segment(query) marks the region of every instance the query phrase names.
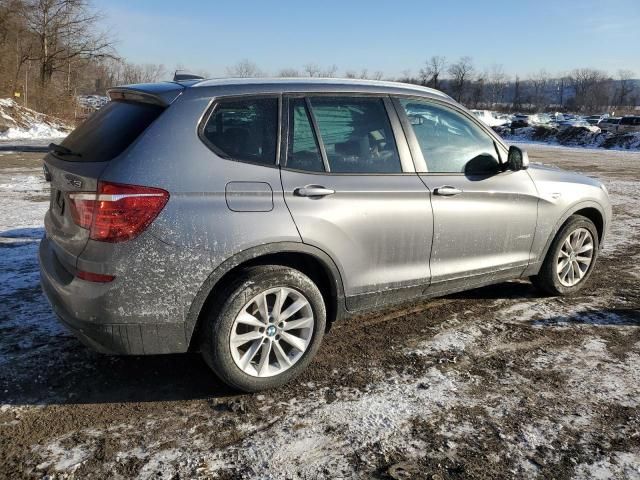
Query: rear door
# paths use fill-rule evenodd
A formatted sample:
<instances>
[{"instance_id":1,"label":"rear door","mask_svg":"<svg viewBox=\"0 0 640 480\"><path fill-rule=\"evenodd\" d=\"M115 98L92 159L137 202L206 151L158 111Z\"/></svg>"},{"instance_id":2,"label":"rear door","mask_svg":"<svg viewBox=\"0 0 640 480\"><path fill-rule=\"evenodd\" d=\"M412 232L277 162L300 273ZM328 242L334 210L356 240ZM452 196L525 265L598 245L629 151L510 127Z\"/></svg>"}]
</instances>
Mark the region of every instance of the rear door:
<instances>
[{"instance_id":1,"label":"rear door","mask_svg":"<svg viewBox=\"0 0 640 480\"><path fill-rule=\"evenodd\" d=\"M401 98L394 100L408 135L411 148L421 178L432 193L432 204L434 220L434 237L430 263L432 278L432 290L456 288L467 285L475 280L481 282L488 277L503 276L518 276L528 264L537 221L538 194L534 184L526 170L516 171L506 170L501 161L501 149L493 137L471 116L443 103L425 99Z\"/></svg>"},{"instance_id":2,"label":"rear door","mask_svg":"<svg viewBox=\"0 0 640 480\"><path fill-rule=\"evenodd\" d=\"M429 193L416 174L397 116L388 98L371 96L315 96L293 96L285 98L286 112L285 119L286 131L281 170L285 200L304 242L320 248L333 258L342 274L348 308L357 309L372 302L385 302L380 292L387 291L396 300L401 300L404 291L408 297L421 290L430 278L428 262L432 236L432 221Z\"/></svg>"},{"instance_id":3,"label":"rear door","mask_svg":"<svg viewBox=\"0 0 640 480\"><path fill-rule=\"evenodd\" d=\"M83 250L88 240L89 231L77 225L73 219L68 196L74 192L96 192L98 181L108 162L124 151L165 109L157 104L123 101L111 101L70 134L62 143L60 147L55 148L44 159L45 176L51 180L50 207L45 217L45 229L59 260L67 267L74 268L77 257Z\"/></svg>"}]
</instances>

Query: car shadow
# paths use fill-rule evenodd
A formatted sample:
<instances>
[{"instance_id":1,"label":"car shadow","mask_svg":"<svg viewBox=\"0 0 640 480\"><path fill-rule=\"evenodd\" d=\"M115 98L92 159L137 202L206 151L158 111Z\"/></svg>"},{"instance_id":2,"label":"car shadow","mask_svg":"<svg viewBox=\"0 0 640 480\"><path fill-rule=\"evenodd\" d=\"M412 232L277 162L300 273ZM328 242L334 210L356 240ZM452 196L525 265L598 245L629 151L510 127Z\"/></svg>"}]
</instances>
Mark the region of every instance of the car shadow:
<instances>
[{"instance_id":1,"label":"car shadow","mask_svg":"<svg viewBox=\"0 0 640 480\"><path fill-rule=\"evenodd\" d=\"M205 399L230 396L239 394L219 381L197 353L150 356L110 356L97 353L83 345L62 327L55 318L37 283L37 263L18 273L20 280L4 299L0 309L0 404L19 405L36 405L153 402ZM43 227L8 229L0 232L0 251L10 252L14 249L34 248L44 235Z\"/></svg>"},{"instance_id":2,"label":"car shadow","mask_svg":"<svg viewBox=\"0 0 640 480\"><path fill-rule=\"evenodd\" d=\"M546 327L576 325L605 326L640 326L640 310L631 308L614 308L612 309L586 309L570 315L561 315L532 321L530 325L540 327Z\"/></svg>"},{"instance_id":3,"label":"car shadow","mask_svg":"<svg viewBox=\"0 0 640 480\"><path fill-rule=\"evenodd\" d=\"M232 389L221 382L196 353L155 356L109 356L96 353L83 346L74 338L64 338L71 352L67 351L62 362L40 358L40 370L35 364L28 367L34 374L30 381L25 381L19 366L14 372L20 375L11 382L0 381L4 390L0 390L0 403L11 405L110 404L164 402L219 398L236 396L240 393Z\"/></svg>"}]
</instances>

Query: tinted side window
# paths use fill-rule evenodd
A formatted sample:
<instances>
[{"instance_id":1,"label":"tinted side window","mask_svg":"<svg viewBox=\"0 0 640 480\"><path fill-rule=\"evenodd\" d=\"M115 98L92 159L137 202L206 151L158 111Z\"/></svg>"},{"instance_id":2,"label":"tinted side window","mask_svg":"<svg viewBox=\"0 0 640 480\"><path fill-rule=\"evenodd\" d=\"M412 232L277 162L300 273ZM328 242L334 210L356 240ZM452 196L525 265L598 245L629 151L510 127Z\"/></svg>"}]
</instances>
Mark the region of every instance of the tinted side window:
<instances>
[{"instance_id":1,"label":"tinted side window","mask_svg":"<svg viewBox=\"0 0 640 480\"><path fill-rule=\"evenodd\" d=\"M477 125L462 115L450 109L429 102L410 99L399 100L409 119L427 165L428 171L435 173L484 173L497 171L499 164L496 148L493 139Z\"/></svg>"},{"instance_id":2,"label":"tinted side window","mask_svg":"<svg viewBox=\"0 0 640 480\"><path fill-rule=\"evenodd\" d=\"M145 103L118 101L110 101L71 133L61 144L80 156L64 156L64 160L90 162L99 162L111 160L122 152L141 135L144 130L164 111L164 107Z\"/></svg>"},{"instance_id":3,"label":"tinted side window","mask_svg":"<svg viewBox=\"0 0 640 480\"><path fill-rule=\"evenodd\" d=\"M313 97L311 101L312 109L327 156L330 171L338 173L402 173L400 161L388 116L382 98Z\"/></svg>"},{"instance_id":4,"label":"tinted side window","mask_svg":"<svg viewBox=\"0 0 640 480\"><path fill-rule=\"evenodd\" d=\"M301 98L296 98L291 100L290 104L289 121L289 137L287 157L287 167L295 169L320 172L325 170L323 162L307 108L305 100Z\"/></svg>"},{"instance_id":5,"label":"tinted side window","mask_svg":"<svg viewBox=\"0 0 640 480\"><path fill-rule=\"evenodd\" d=\"M203 130L203 135L217 153L224 157L236 160L271 165L275 164L278 120L278 100L274 98L252 98L248 99L236 99L222 100L217 103Z\"/></svg>"},{"instance_id":6,"label":"tinted side window","mask_svg":"<svg viewBox=\"0 0 640 480\"><path fill-rule=\"evenodd\" d=\"M640 117L625 117L620 120L619 124L622 125L640 125Z\"/></svg>"}]
</instances>

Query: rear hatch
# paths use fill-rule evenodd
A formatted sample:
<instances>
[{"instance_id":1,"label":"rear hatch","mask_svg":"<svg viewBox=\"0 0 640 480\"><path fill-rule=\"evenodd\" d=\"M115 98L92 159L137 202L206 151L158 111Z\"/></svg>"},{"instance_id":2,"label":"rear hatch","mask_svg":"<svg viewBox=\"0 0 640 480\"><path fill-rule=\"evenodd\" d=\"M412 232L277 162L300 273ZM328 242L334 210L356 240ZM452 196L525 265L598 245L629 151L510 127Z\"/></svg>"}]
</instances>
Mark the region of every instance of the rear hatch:
<instances>
[{"instance_id":1,"label":"rear hatch","mask_svg":"<svg viewBox=\"0 0 640 480\"><path fill-rule=\"evenodd\" d=\"M166 107L161 98L150 96L142 96L138 93L128 96L126 90L121 89L111 94L112 100L71 133L59 146L54 146L44 160L44 175L51 180L50 208L45 217L45 229L59 260L71 272L75 267L77 258L82 252L89 238L89 229L80 227L74 219L69 195L75 192L96 192L100 176L111 160L118 156L128 147L159 117Z\"/></svg>"}]
</instances>

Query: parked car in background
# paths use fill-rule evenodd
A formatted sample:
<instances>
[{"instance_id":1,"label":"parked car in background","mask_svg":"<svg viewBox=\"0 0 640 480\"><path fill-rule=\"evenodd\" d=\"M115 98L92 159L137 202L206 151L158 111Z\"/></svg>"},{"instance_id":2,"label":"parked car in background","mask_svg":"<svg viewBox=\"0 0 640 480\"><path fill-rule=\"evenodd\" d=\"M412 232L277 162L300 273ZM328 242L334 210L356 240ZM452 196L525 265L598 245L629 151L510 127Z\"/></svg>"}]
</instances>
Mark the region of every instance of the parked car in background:
<instances>
[{"instance_id":1,"label":"parked car in background","mask_svg":"<svg viewBox=\"0 0 640 480\"><path fill-rule=\"evenodd\" d=\"M505 144L502 138L444 92L392 82L308 79L238 79L177 81L112 88L111 101L50 150L44 161L45 178L51 182L50 205L39 250L42 287L58 316L85 344L105 353L143 355L198 351L221 380L243 391L256 391L284 384L299 375L316 355L328 325L344 317L406 301L433 297L518 278L530 278L536 286L553 295L571 295L583 288L593 271L611 219L611 206L605 186L592 177L529 163L525 150Z\"/></svg>"},{"instance_id":2,"label":"parked car in background","mask_svg":"<svg viewBox=\"0 0 640 480\"><path fill-rule=\"evenodd\" d=\"M109 97L105 96L97 95L80 95L76 97L76 98L79 105L86 108L91 108L94 110L98 110L109 102Z\"/></svg>"},{"instance_id":3,"label":"parked car in background","mask_svg":"<svg viewBox=\"0 0 640 480\"><path fill-rule=\"evenodd\" d=\"M609 117L609 114L602 114L598 115L594 115L588 116L584 119L591 125L598 125L599 122L604 119Z\"/></svg>"},{"instance_id":4,"label":"parked car in background","mask_svg":"<svg viewBox=\"0 0 640 480\"><path fill-rule=\"evenodd\" d=\"M520 128L529 126L530 122L530 117L529 115L521 114L515 114L512 119L511 124L511 128Z\"/></svg>"},{"instance_id":5,"label":"parked car in background","mask_svg":"<svg viewBox=\"0 0 640 480\"><path fill-rule=\"evenodd\" d=\"M597 125L603 132L616 132L621 119L621 117L607 117L609 118L602 119Z\"/></svg>"},{"instance_id":6,"label":"parked car in background","mask_svg":"<svg viewBox=\"0 0 640 480\"><path fill-rule=\"evenodd\" d=\"M579 119L574 119L570 120L566 120L559 122L558 123L558 127L559 129L563 129L571 127L583 127L587 128L592 126L587 122L587 121Z\"/></svg>"},{"instance_id":7,"label":"parked car in background","mask_svg":"<svg viewBox=\"0 0 640 480\"><path fill-rule=\"evenodd\" d=\"M472 113L480 120L487 125L491 127L503 126L510 122L505 118L501 118L496 112L488 110L471 110Z\"/></svg>"},{"instance_id":8,"label":"parked car in background","mask_svg":"<svg viewBox=\"0 0 640 480\"><path fill-rule=\"evenodd\" d=\"M538 114L531 115L530 118L530 124L539 125L549 125L552 121L552 119L550 115L546 113L536 113Z\"/></svg>"},{"instance_id":9,"label":"parked car in background","mask_svg":"<svg viewBox=\"0 0 640 480\"><path fill-rule=\"evenodd\" d=\"M631 133L640 132L640 116L626 116L621 119L617 127L617 133Z\"/></svg>"}]
</instances>

